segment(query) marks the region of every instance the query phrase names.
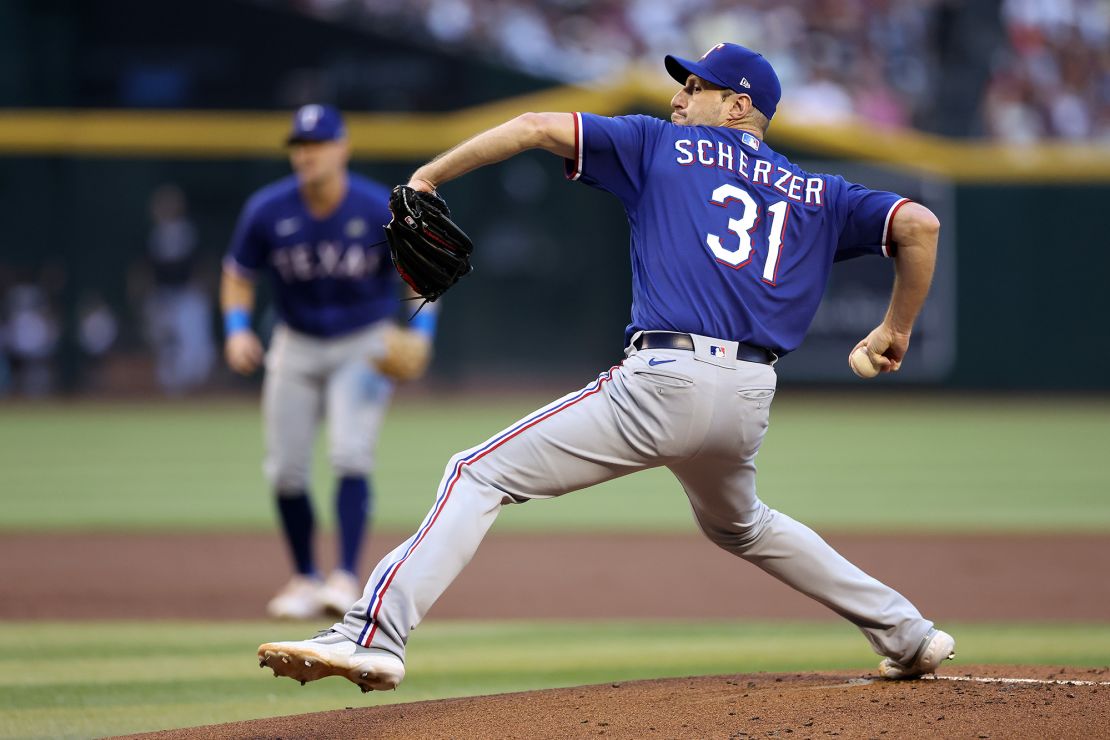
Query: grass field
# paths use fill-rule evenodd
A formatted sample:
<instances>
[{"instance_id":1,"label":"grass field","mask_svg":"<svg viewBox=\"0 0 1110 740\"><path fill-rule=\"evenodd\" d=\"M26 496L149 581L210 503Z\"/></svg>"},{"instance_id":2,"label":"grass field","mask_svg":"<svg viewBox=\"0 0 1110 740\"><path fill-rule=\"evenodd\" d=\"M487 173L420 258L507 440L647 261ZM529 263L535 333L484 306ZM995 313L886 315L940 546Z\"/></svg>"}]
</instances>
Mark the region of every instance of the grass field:
<instances>
[{"instance_id":1,"label":"grass field","mask_svg":"<svg viewBox=\"0 0 1110 740\"><path fill-rule=\"evenodd\" d=\"M361 695L349 682L334 678L303 687L257 668L252 649L262 641L299 637L297 627L260 623L194 624L0 623L0 738L100 736L378 704L669 676L824 670L872 671L878 662L856 630L845 623L592 623L432 622L422 627L410 646L408 677L397 692ZM1110 625L1006 625L951 625L959 638L958 657L964 664L1002 662L1096 666L1110 664Z\"/></svg>"},{"instance_id":2,"label":"grass field","mask_svg":"<svg viewBox=\"0 0 1110 740\"><path fill-rule=\"evenodd\" d=\"M1110 435L1110 399L1005 397L989 400L942 396L905 397L877 393L851 397L786 396L775 403L769 435L759 458L761 496L771 505L820 528L842 529L1110 531L1110 461L1105 452ZM272 528L272 509L260 467L262 447L259 411L252 403L206 403L119 405L14 405L0 408L0 529ZM453 453L482 441L550 399L540 396L451 400L400 399L388 418L379 452L377 526L403 532L420 521L432 500L444 465ZM555 501L514 507L499 519L498 530L565 529L676 531L693 528L684 497L665 469L623 478ZM316 454L315 495L330 498L331 480L322 443Z\"/></svg>"},{"instance_id":3,"label":"grass field","mask_svg":"<svg viewBox=\"0 0 1110 740\"><path fill-rule=\"evenodd\" d=\"M832 669L871 671L877 659L847 623L781 624L722 622L477 623L432 621L415 635L401 692L364 696L343 680L326 681L303 688L257 670L252 651L261 641L307 637L305 628L264 623L0 623L0 738L97 736L393 702L676 675ZM1104 451L1110 435L1110 399L908 397L877 394L849 398L800 395L776 400L770 433L760 458L760 495L772 505L823 529L862 531L1110 531L1110 460ZM0 530L96 529L142 531L158 530L273 529L272 503L261 473L261 423L254 403L199 403L0 405ZM423 517L450 454L478 443L550 399L520 396L446 400L400 399L389 416L379 453L376 527L405 532ZM686 500L666 471L650 471L551 501L510 508L499 520L498 530L692 531ZM958 635L961 662L1110 665L1110 625L945 625ZM321 444L317 454L315 495L330 500L331 478ZM332 507L321 505L325 523Z\"/></svg>"}]
</instances>

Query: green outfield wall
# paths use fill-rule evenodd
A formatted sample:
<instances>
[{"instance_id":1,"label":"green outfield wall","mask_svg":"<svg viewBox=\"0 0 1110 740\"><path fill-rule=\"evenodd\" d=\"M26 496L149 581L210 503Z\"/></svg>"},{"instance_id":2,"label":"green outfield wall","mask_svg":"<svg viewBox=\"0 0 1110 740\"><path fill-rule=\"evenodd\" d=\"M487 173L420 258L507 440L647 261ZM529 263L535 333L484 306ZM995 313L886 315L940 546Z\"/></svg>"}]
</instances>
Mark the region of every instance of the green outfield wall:
<instances>
[{"instance_id":1,"label":"green outfield wall","mask_svg":"<svg viewBox=\"0 0 1110 740\"><path fill-rule=\"evenodd\" d=\"M923 322L920 348L937 369L923 377L907 372L902 382L972 388L1109 389L1110 248L1105 203L1110 197L1110 184L954 183L893 176L888 169L870 166L852 175L863 181L913 194L942 214L945 229L934 301L945 301L942 320ZM608 195L564 181L558 162L537 153L479 172L444 189L456 213L477 241L476 270L445 301L436 372L442 376L472 381L524 374L539 379L597 372L617 356L629 305L627 225L618 203ZM79 300L93 292L102 294L124 319L121 349L140 347L139 306L129 292L129 276L143 257L148 231L147 198L163 182L176 182L185 192L198 227L213 296L221 257L243 199L254 189L288 171L281 159L191 159L75 157L8 157L0 160L0 265L9 282L44 272L63 275L56 297L62 315L72 315ZM840 342L846 352L856 328L880 317L890 266L879 260L858 260L835 269L833 282L854 270L867 270L866 283L847 282L840 294L869 296L845 331L829 334L830 356L812 360L801 353L783 362L783 378L814 382L855 383L835 354ZM355 169L388 182L401 181L414 162L356 162ZM848 164L816 161L839 171Z\"/></svg>"},{"instance_id":2,"label":"green outfield wall","mask_svg":"<svg viewBox=\"0 0 1110 740\"><path fill-rule=\"evenodd\" d=\"M1004 186L970 185L960 187L955 228L959 239L958 365L952 380L962 385L984 387L1110 388L1110 213L1107 209L1110 184L1101 184Z\"/></svg>"}]
</instances>

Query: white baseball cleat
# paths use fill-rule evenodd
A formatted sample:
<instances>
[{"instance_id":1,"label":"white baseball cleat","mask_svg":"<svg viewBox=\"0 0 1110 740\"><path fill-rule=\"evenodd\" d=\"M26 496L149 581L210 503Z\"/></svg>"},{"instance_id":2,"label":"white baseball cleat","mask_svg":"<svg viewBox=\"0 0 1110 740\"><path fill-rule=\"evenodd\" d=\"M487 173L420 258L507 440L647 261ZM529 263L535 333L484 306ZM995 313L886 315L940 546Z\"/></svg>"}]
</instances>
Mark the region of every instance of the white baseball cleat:
<instances>
[{"instance_id":1,"label":"white baseball cleat","mask_svg":"<svg viewBox=\"0 0 1110 740\"><path fill-rule=\"evenodd\" d=\"M330 574L318 592L317 598L325 613L337 617L343 617L347 612L362 596L362 586L354 574L342 569L336 569Z\"/></svg>"},{"instance_id":2,"label":"white baseball cleat","mask_svg":"<svg viewBox=\"0 0 1110 740\"><path fill-rule=\"evenodd\" d=\"M334 630L323 630L310 640L266 643L258 648L259 666L272 668L275 676L285 676L304 683L331 676L340 676L358 685L364 693L373 690L392 690L403 680L405 673L403 661L391 653L376 648L365 648Z\"/></svg>"},{"instance_id":3,"label":"white baseball cleat","mask_svg":"<svg viewBox=\"0 0 1110 740\"><path fill-rule=\"evenodd\" d=\"M318 618L322 613L322 607L319 598L320 582L317 578L301 575L295 575L267 605L266 609L269 616L278 619L291 619L304 620Z\"/></svg>"},{"instance_id":4,"label":"white baseball cleat","mask_svg":"<svg viewBox=\"0 0 1110 740\"><path fill-rule=\"evenodd\" d=\"M926 634L913 660L907 666L899 663L890 658L885 658L879 665L878 673L883 679L914 679L926 674L934 673L944 660L955 658L954 650L955 644L954 638L946 632L933 628Z\"/></svg>"}]
</instances>

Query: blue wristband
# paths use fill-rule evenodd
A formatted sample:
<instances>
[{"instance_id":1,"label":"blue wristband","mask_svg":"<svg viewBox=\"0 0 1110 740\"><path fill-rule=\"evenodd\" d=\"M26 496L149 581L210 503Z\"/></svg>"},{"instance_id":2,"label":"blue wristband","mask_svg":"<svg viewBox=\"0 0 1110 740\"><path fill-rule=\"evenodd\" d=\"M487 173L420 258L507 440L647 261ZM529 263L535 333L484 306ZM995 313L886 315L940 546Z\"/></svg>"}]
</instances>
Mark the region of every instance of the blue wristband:
<instances>
[{"instance_id":1,"label":"blue wristband","mask_svg":"<svg viewBox=\"0 0 1110 740\"><path fill-rule=\"evenodd\" d=\"M423 310L419 311L409 322L409 327L421 334L429 338L433 337L436 329L437 317L437 312L426 305Z\"/></svg>"},{"instance_id":2,"label":"blue wristband","mask_svg":"<svg viewBox=\"0 0 1110 740\"><path fill-rule=\"evenodd\" d=\"M250 329L250 314L247 309L240 307L234 307L224 313L224 321L225 335L229 337L237 333Z\"/></svg>"}]
</instances>

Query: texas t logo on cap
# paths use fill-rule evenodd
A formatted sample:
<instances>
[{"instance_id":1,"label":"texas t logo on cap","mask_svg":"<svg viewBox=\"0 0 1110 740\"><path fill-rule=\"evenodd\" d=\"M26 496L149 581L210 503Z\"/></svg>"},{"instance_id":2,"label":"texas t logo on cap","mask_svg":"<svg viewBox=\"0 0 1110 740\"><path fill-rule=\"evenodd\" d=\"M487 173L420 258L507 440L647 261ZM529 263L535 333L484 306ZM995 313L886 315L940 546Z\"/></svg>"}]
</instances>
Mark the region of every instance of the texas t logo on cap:
<instances>
[{"instance_id":1,"label":"texas t logo on cap","mask_svg":"<svg viewBox=\"0 0 1110 740\"><path fill-rule=\"evenodd\" d=\"M310 104L301 108L298 113L298 120L301 131L310 131L314 129L318 121L323 115L323 110L320 105Z\"/></svg>"},{"instance_id":2,"label":"texas t logo on cap","mask_svg":"<svg viewBox=\"0 0 1110 740\"><path fill-rule=\"evenodd\" d=\"M298 109L293 116L292 128L286 139L288 144L331 141L343 138L345 134L341 113L333 106L320 104L307 104Z\"/></svg>"},{"instance_id":3,"label":"texas t logo on cap","mask_svg":"<svg viewBox=\"0 0 1110 740\"><path fill-rule=\"evenodd\" d=\"M724 43L719 43L705 52L699 59L699 61L703 61L707 57L713 52L720 49L724 47Z\"/></svg>"}]
</instances>

